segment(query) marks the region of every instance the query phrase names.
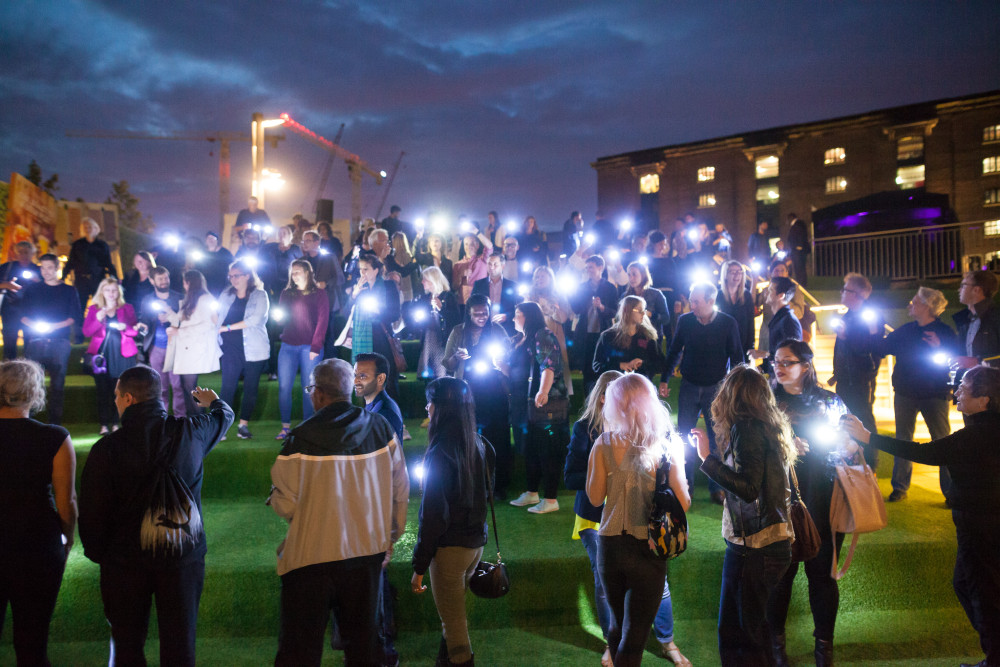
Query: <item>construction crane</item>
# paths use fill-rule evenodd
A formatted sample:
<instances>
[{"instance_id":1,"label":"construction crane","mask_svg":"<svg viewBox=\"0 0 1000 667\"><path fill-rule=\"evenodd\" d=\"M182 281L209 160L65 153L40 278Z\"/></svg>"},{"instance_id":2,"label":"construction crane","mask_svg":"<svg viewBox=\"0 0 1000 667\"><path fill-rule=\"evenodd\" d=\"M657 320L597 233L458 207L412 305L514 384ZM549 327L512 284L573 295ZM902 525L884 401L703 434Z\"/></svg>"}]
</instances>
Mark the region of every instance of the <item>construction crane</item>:
<instances>
[{"instance_id":1,"label":"construction crane","mask_svg":"<svg viewBox=\"0 0 1000 667\"><path fill-rule=\"evenodd\" d=\"M322 171L314 202L322 198L324 191L326 187L335 157L334 153L330 153ZM339 145L346 125L342 122L337 133L333 140L333 144ZM305 209L305 202L300 209Z\"/></svg>"},{"instance_id":2,"label":"construction crane","mask_svg":"<svg viewBox=\"0 0 1000 667\"><path fill-rule=\"evenodd\" d=\"M402 160L406 152L402 150L395 163L391 174L385 188L378 208L375 214L374 218L376 221L380 219L381 210L383 209L397 173Z\"/></svg>"},{"instance_id":3,"label":"construction crane","mask_svg":"<svg viewBox=\"0 0 1000 667\"><path fill-rule=\"evenodd\" d=\"M212 143L218 142L220 147L219 156L219 185L220 229L224 222L224 215L229 212L230 178L231 173L230 162L230 142L239 141L251 142L251 136L236 132L219 132L185 133L157 135L139 132L123 131L74 131L65 133L67 137L86 138L159 140L170 141L206 141ZM284 135L273 135L268 138L272 145L276 146L277 142L284 139Z\"/></svg>"},{"instance_id":4,"label":"construction crane","mask_svg":"<svg viewBox=\"0 0 1000 667\"><path fill-rule=\"evenodd\" d=\"M254 181L260 180L263 167L262 150L262 142L265 128L272 127L280 125L302 136L346 162L351 183L351 220L354 225L359 225L361 218L362 199L361 194L361 184L363 173L372 176L377 184L381 185L387 174L383 171L376 171L364 160L333 142L317 134L294 120L286 113L280 114L278 119L266 121L261 113L254 113L252 120L252 125L258 133L253 142L252 152L259 157L254 163Z\"/></svg>"}]
</instances>

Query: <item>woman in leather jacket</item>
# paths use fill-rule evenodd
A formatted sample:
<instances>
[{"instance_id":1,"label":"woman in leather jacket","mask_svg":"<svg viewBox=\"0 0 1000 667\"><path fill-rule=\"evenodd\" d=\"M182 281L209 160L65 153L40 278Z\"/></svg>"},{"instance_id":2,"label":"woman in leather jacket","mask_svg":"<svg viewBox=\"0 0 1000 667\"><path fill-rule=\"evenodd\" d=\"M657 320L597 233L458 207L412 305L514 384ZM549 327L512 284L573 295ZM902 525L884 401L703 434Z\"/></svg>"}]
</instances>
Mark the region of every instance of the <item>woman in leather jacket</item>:
<instances>
[{"instance_id":1,"label":"woman in leather jacket","mask_svg":"<svg viewBox=\"0 0 1000 667\"><path fill-rule=\"evenodd\" d=\"M769 635L765 613L769 594L791 563L790 547L793 534L789 513L788 467L795 462L796 452L789 420L779 409L763 375L749 366L741 365L732 370L724 380L712 405L712 414L719 453L710 453L707 434L696 429L698 453L703 462L701 469L725 490L722 531L727 544L723 567L718 628L721 665L745 666L769 664Z\"/></svg>"}]
</instances>

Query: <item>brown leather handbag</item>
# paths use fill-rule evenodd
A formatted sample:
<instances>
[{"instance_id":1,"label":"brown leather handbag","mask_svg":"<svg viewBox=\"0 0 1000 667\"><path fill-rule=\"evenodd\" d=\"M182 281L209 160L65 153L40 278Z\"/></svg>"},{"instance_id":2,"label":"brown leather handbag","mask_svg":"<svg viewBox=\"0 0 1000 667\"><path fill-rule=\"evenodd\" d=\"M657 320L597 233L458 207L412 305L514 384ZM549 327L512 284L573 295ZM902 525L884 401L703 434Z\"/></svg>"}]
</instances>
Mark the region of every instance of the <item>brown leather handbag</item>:
<instances>
[{"instance_id":1,"label":"brown leather handbag","mask_svg":"<svg viewBox=\"0 0 1000 667\"><path fill-rule=\"evenodd\" d=\"M805 504L801 498L794 466L789 466L789 472L792 494L789 512L790 519L794 533L794 540L791 547L792 562L804 562L812 559L820 552L821 538L814 522Z\"/></svg>"}]
</instances>

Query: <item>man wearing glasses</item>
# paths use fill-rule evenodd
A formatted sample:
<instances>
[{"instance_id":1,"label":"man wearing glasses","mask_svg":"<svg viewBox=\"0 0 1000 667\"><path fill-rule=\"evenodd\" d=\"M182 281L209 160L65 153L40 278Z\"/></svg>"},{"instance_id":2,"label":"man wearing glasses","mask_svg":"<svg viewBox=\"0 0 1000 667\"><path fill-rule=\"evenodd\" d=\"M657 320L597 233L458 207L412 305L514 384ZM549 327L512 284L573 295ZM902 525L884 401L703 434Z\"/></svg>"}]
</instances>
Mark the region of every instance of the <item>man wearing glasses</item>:
<instances>
[{"instance_id":1,"label":"man wearing glasses","mask_svg":"<svg viewBox=\"0 0 1000 667\"><path fill-rule=\"evenodd\" d=\"M963 276L959 290L959 300L966 308L953 316L958 332L959 343L966 354L955 359L954 363L962 372L981 363L996 367L1000 365L1000 309L992 302L998 288L998 279L991 271L968 271Z\"/></svg>"},{"instance_id":2,"label":"man wearing glasses","mask_svg":"<svg viewBox=\"0 0 1000 667\"><path fill-rule=\"evenodd\" d=\"M841 294L841 303L849 309L835 327L837 334L834 351L834 375L828 382L829 386L836 384L836 392L851 413L857 416L869 431L876 432L876 425L872 407L874 400L876 380L882 357L873 351L877 340L881 339L884 329L884 320L879 312L869 306L867 300L871 296L872 286L868 279L859 273L850 273L845 276ZM864 447L865 459L873 471L877 469L878 449Z\"/></svg>"}]
</instances>

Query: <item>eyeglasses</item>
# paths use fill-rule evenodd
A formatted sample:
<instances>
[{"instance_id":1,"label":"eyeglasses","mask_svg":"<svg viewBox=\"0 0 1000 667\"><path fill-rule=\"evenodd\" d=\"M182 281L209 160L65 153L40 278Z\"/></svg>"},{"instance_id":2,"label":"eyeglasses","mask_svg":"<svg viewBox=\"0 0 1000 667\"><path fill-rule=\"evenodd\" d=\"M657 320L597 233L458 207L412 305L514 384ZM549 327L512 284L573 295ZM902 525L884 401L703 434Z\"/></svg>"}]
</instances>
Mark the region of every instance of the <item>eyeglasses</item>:
<instances>
[{"instance_id":1,"label":"eyeglasses","mask_svg":"<svg viewBox=\"0 0 1000 667\"><path fill-rule=\"evenodd\" d=\"M307 394L311 395L314 391L316 389L316 385L309 385L304 388L304 392Z\"/></svg>"},{"instance_id":2,"label":"eyeglasses","mask_svg":"<svg viewBox=\"0 0 1000 667\"><path fill-rule=\"evenodd\" d=\"M859 292L856 290L851 289L846 287L842 287L840 291L842 293L858 294Z\"/></svg>"},{"instance_id":3,"label":"eyeglasses","mask_svg":"<svg viewBox=\"0 0 1000 667\"><path fill-rule=\"evenodd\" d=\"M773 365L783 368L788 368L795 365L803 363L801 360L775 360Z\"/></svg>"},{"instance_id":4,"label":"eyeglasses","mask_svg":"<svg viewBox=\"0 0 1000 667\"><path fill-rule=\"evenodd\" d=\"M229 274L228 277L229 281L237 278L245 277L249 274L241 273L237 273L235 274Z\"/></svg>"}]
</instances>

